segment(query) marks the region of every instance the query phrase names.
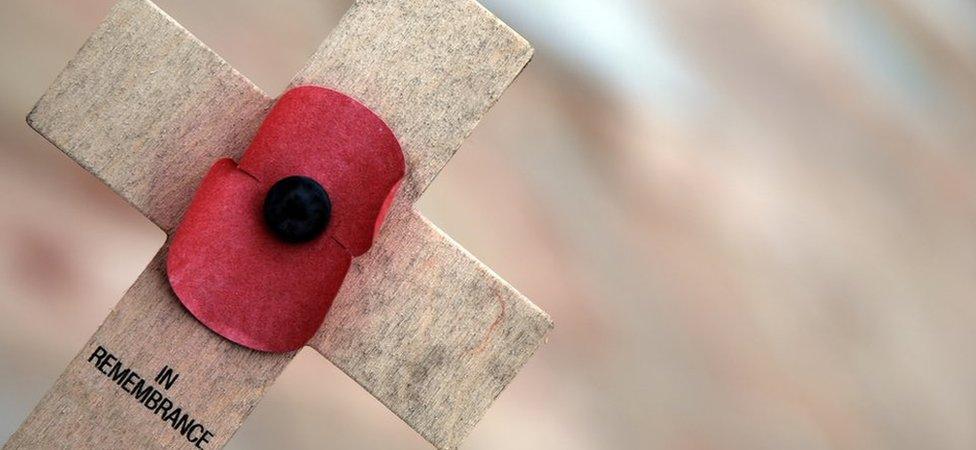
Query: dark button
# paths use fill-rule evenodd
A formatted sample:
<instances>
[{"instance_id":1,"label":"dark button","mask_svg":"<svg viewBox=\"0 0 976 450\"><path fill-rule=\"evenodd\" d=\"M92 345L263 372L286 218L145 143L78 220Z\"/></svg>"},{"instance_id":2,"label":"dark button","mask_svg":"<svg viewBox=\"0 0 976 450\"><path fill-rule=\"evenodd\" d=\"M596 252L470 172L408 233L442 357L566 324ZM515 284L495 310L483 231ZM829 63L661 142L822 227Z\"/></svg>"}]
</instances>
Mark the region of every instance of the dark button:
<instances>
[{"instance_id":1,"label":"dark button","mask_svg":"<svg viewBox=\"0 0 976 450\"><path fill-rule=\"evenodd\" d=\"M271 231L285 242L298 243L310 241L316 238L327 226L331 215L331 201L327 193L321 185L312 178L301 176L292 176L281 179L268 190L263 207L264 218Z\"/></svg>"}]
</instances>

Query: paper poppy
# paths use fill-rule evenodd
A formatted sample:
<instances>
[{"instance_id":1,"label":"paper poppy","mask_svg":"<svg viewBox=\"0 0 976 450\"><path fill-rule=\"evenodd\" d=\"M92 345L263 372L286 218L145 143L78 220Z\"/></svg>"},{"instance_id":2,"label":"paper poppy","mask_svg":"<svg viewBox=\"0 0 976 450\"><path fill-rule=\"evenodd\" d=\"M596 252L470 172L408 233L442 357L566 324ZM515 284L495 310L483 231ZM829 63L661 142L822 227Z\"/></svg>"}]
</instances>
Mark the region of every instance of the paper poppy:
<instances>
[{"instance_id":1,"label":"paper poppy","mask_svg":"<svg viewBox=\"0 0 976 450\"><path fill-rule=\"evenodd\" d=\"M301 86L284 93L270 111L239 165L229 158L217 161L203 180L171 243L166 265L171 287L184 306L204 325L229 340L256 350L278 352L298 349L312 337L321 324L345 276L352 259L368 251L405 172L404 157L395 136L380 118L354 99L323 87Z\"/></svg>"}]
</instances>

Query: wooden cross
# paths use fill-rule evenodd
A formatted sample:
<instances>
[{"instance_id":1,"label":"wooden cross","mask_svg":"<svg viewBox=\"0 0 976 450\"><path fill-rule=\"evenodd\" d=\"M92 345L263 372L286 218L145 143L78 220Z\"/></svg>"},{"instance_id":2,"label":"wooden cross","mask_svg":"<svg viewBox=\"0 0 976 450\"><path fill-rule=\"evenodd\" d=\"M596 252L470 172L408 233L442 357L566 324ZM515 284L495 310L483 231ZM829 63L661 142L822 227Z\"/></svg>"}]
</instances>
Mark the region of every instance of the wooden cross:
<instances>
[{"instance_id":1,"label":"wooden cross","mask_svg":"<svg viewBox=\"0 0 976 450\"><path fill-rule=\"evenodd\" d=\"M324 323L309 345L328 358L436 447L455 448L553 327L550 318L415 211L411 206L459 147L465 137L532 57L531 45L473 0L361 0L355 4L290 85L323 85L359 99L385 120L400 140L409 169L402 190L380 236L368 254L356 259ZM120 0L31 111L27 121L39 133L111 187L171 236L205 172L218 157L239 158L274 101L148 0ZM208 330L187 313L171 291L164 270L165 244L7 444L10 448L59 446L136 448L183 445L214 449L226 443L294 355L261 353L236 345ZM180 375L173 384L158 389L213 434L195 443L127 392L122 382L107 375L107 354L149 381L166 366Z\"/></svg>"}]
</instances>

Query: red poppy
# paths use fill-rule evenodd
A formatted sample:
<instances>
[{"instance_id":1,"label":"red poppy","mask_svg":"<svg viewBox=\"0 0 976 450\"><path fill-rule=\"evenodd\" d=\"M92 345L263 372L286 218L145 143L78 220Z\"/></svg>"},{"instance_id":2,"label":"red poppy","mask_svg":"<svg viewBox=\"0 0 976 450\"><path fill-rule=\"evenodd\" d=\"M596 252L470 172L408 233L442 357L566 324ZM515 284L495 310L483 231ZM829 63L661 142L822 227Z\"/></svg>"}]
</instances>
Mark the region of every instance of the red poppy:
<instances>
[{"instance_id":1,"label":"red poppy","mask_svg":"<svg viewBox=\"0 0 976 450\"><path fill-rule=\"evenodd\" d=\"M174 292L189 311L208 328L234 342L256 350L279 352L298 349L308 341L320 326L348 270L351 259L368 251L405 172L403 155L395 136L382 120L356 100L331 90L312 85L291 89L279 99L266 118L239 165L229 159L218 160L205 177L171 243L167 261L168 276ZM331 218L321 234L305 243L289 243L270 231L261 211L268 191L277 181L294 176L310 177L325 189L331 202Z\"/></svg>"}]
</instances>

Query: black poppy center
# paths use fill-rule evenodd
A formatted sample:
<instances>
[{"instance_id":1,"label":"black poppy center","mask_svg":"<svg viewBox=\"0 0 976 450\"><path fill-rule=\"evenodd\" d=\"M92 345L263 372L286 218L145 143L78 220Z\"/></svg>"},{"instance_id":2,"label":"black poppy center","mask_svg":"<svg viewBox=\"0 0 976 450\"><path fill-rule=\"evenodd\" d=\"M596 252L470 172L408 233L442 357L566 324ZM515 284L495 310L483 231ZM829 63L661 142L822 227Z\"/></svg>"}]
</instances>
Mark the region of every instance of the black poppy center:
<instances>
[{"instance_id":1,"label":"black poppy center","mask_svg":"<svg viewBox=\"0 0 976 450\"><path fill-rule=\"evenodd\" d=\"M264 220L271 231L283 241L294 243L308 242L316 238L327 226L331 216L331 201L325 189L312 178L301 176L289 176L278 181L269 190L266 196L263 207Z\"/></svg>"}]
</instances>

